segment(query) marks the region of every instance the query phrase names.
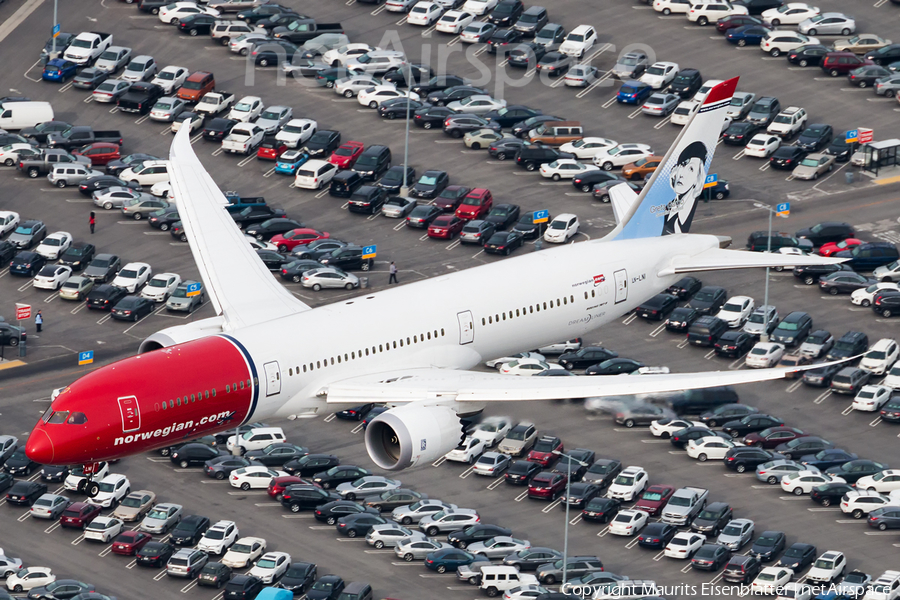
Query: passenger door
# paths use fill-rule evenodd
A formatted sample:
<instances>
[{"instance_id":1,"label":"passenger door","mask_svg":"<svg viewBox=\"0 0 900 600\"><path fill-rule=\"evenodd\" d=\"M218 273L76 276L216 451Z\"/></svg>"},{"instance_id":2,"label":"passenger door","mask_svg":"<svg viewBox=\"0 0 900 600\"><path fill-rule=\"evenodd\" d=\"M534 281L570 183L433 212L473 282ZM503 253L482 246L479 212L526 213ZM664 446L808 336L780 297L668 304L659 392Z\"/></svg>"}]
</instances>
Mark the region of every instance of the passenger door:
<instances>
[{"instance_id":1,"label":"passenger door","mask_svg":"<svg viewBox=\"0 0 900 600\"><path fill-rule=\"evenodd\" d=\"M615 294L615 303L617 304L626 300L627 298L627 272L624 268L614 272L614 278L616 287Z\"/></svg>"},{"instance_id":2,"label":"passenger door","mask_svg":"<svg viewBox=\"0 0 900 600\"><path fill-rule=\"evenodd\" d=\"M474 322L471 311L458 312L458 319L460 340L458 344L463 345L471 343L474 341Z\"/></svg>"},{"instance_id":3,"label":"passenger door","mask_svg":"<svg viewBox=\"0 0 900 600\"><path fill-rule=\"evenodd\" d=\"M281 390L280 371L277 360L264 364L264 369L266 377L266 395L267 397L279 394Z\"/></svg>"}]
</instances>

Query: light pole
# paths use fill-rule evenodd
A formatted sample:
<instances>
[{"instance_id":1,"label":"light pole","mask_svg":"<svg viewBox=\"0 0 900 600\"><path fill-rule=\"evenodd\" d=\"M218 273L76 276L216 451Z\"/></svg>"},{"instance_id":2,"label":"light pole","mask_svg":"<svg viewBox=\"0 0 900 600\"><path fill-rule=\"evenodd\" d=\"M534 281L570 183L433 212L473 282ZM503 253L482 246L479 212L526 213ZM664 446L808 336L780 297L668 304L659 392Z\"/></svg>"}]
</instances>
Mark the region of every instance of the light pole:
<instances>
[{"instance_id":1,"label":"light pole","mask_svg":"<svg viewBox=\"0 0 900 600\"><path fill-rule=\"evenodd\" d=\"M407 171L409 148L410 114L411 106L411 93L412 77L411 64L407 61L403 63L407 68L406 80L407 88L406 122L405 125L405 143L403 169L403 175L402 186L399 194L405 198L408 194L408 190Z\"/></svg>"},{"instance_id":2,"label":"light pole","mask_svg":"<svg viewBox=\"0 0 900 600\"><path fill-rule=\"evenodd\" d=\"M563 558L563 562L562 585L564 585L567 579L567 566L568 544L568 532L570 508L569 500L571 479L571 466L573 461L582 466L588 466L587 464L558 450L552 453L564 458L567 460L567 478L566 482L565 507L564 545Z\"/></svg>"},{"instance_id":3,"label":"light pole","mask_svg":"<svg viewBox=\"0 0 900 600\"><path fill-rule=\"evenodd\" d=\"M765 272L764 303L764 327L760 337L760 342L768 342L769 337L768 332L769 311L768 307L769 281L770 267L767 266ZM778 212L771 206L761 203L755 202L753 207L761 208L768 211L768 222L767 253L771 253L771 246L772 226L773 214Z\"/></svg>"}]
</instances>

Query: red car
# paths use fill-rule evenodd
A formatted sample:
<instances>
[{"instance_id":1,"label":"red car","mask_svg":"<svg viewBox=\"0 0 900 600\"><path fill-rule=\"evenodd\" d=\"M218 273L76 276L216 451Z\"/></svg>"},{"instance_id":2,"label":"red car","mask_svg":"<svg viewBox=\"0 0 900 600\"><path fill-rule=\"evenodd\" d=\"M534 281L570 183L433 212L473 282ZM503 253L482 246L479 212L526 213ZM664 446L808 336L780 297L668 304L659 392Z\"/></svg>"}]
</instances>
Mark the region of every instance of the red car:
<instances>
[{"instance_id":1,"label":"red car","mask_svg":"<svg viewBox=\"0 0 900 600\"><path fill-rule=\"evenodd\" d=\"M456 210L455 215L461 219L470 220L482 218L488 214L493 204L493 200L491 192L487 189L481 188L474 188L465 197L462 202Z\"/></svg>"},{"instance_id":2,"label":"red car","mask_svg":"<svg viewBox=\"0 0 900 600\"><path fill-rule=\"evenodd\" d=\"M95 142L72 152L73 155L83 155L90 159L92 166L105 165L114 160L120 159L120 146L116 144L104 142Z\"/></svg>"},{"instance_id":3,"label":"red car","mask_svg":"<svg viewBox=\"0 0 900 600\"><path fill-rule=\"evenodd\" d=\"M840 251L850 249L855 246L862 244L862 240L854 238L848 238L840 242L830 242L820 247L818 254L824 257L829 257Z\"/></svg>"},{"instance_id":4,"label":"red car","mask_svg":"<svg viewBox=\"0 0 900 600\"><path fill-rule=\"evenodd\" d=\"M536 498L554 500L565 491L567 479L565 474L544 471L535 476L529 485L527 493L529 498Z\"/></svg>"},{"instance_id":5,"label":"red car","mask_svg":"<svg viewBox=\"0 0 900 600\"><path fill-rule=\"evenodd\" d=\"M337 148L329 158L328 162L336 165L342 169L347 169L352 168L355 162L364 149L364 144L356 141L348 141Z\"/></svg>"},{"instance_id":6,"label":"red car","mask_svg":"<svg viewBox=\"0 0 900 600\"><path fill-rule=\"evenodd\" d=\"M654 516L658 515L667 503L674 492L676 488L666 485L651 485L642 495L632 508L647 512L650 516Z\"/></svg>"},{"instance_id":7,"label":"red car","mask_svg":"<svg viewBox=\"0 0 900 600\"><path fill-rule=\"evenodd\" d=\"M77 502L70 505L62 514L60 518L60 525L63 527L69 527L83 529L95 519L101 513L101 507L82 502Z\"/></svg>"},{"instance_id":8,"label":"red car","mask_svg":"<svg viewBox=\"0 0 900 600\"><path fill-rule=\"evenodd\" d=\"M272 137L273 138L266 138L260 145L257 151L257 159L268 160L277 160L288 148L285 143Z\"/></svg>"},{"instance_id":9,"label":"red car","mask_svg":"<svg viewBox=\"0 0 900 600\"><path fill-rule=\"evenodd\" d=\"M810 435L797 428L785 426L771 427L759 432L755 432L748 435L743 440L746 446L755 446L770 449L774 448L780 444L788 442L796 438Z\"/></svg>"},{"instance_id":10,"label":"red car","mask_svg":"<svg viewBox=\"0 0 900 600\"><path fill-rule=\"evenodd\" d=\"M269 496L280 501L280 497L286 487L296 484L310 484L310 482L296 476L288 476L273 477L267 489L267 491Z\"/></svg>"},{"instance_id":11,"label":"red car","mask_svg":"<svg viewBox=\"0 0 900 600\"><path fill-rule=\"evenodd\" d=\"M314 229L308 228L298 228L284 233L273 236L270 240L271 243L277 246L279 252L286 252L300 245L304 245L316 240L321 239L329 238L330 234L326 232L320 232Z\"/></svg>"},{"instance_id":12,"label":"red car","mask_svg":"<svg viewBox=\"0 0 900 600\"><path fill-rule=\"evenodd\" d=\"M553 436L542 436L535 444L532 449L527 455L526 460L536 463L546 468L550 466L556 460L557 456L554 452L564 452L564 446L560 438Z\"/></svg>"},{"instance_id":13,"label":"red car","mask_svg":"<svg viewBox=\"0 0 900 600\"><path fill-rule=\"evenodd\" d=\"M449 185L438 195L433 204L445 212L454 213L466 195L472 190L468 187L456 185Z\"/></svg>"},{"instance_id":14,"label":"red car","mask_svg":"<svg viewBox=\"0 0 900 600\"><path fill-rule=\"evenodd\" d=\"M452 239L460 233L466 222L454 215L442 215L433 220L428 229L427 235L432 238Z\"/></svg>"},{"instance_id":15,"label":"red car","mask_svg":"<svg viewBox=\"0 0 900 600\"><path fill-rule=\"evenodd\" d=\"M825 73L833 77L847 74L851 71L859 67L873 65L873 61L857 55L852 52L846 51L836 51L825 54L821 61L820 66Z\"/></svg>"},{"instance_id":16,"label":"red car","mask_svg":"<svg viewBox=\"0 0 900 600\"><path fill-rule=\"evenodd\" d=\"M146 533L137 531L125 531L116 537L113 541L111 548L112 553L128 556L132 556L146 544L152 540L152 536Z\"/></svg>"}]
</instances>

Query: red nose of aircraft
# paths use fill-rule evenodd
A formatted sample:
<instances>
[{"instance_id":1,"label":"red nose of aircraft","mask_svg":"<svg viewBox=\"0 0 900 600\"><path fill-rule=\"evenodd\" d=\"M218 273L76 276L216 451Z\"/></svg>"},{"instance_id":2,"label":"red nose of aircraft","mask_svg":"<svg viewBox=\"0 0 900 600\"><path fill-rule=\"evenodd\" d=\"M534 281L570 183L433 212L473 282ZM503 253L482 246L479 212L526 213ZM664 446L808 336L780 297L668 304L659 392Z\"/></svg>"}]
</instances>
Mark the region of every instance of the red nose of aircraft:
<instances>
[{"instance_id":1,"label":"red nose of aircraft","mask_svg":"<svg viewBox=\"0 0 900 600\"><path fill-rule=\"evenodd\" d=\"M47 465L54 464L54 459L55 453L53 441L42 425L38 425L34 429L28 439L26 445L26 454L32 460L38 463Z\"/></svg>"}]
</instances>

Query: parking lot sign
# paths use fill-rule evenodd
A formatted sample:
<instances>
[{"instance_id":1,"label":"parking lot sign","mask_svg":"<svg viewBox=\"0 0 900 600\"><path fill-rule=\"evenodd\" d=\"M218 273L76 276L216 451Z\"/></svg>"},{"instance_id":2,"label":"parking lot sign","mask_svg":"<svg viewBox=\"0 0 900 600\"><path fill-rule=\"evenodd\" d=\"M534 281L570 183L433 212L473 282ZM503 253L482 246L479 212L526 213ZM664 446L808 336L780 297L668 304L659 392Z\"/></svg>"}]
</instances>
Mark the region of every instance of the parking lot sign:
<instances>
[{"instance_id":1,"label":"parking lot sign","mask_svg":"<svg viewBox=\"0 0 900 600\"><path fill-rule=\"evenodd\" d=\"M845 143L854 143L859 141L859 131L856 129L846 131Z\"/></svg>"},{"instance_id":2,"label":"parking lot sign","mask_svg":"<svg viewBox=\"0 0 900 600\"><path fill-rule=\"evenodd\" d=\"M202 284L198 282L194 282L187 286L186 297L192 297L198 295L201 293Z\"/></svg>"},{"instance_id":3,"label":"parking lot sign","mask_svg":"<svg viewBox=\"0 0 900 600\"><path fill-rule=\"evenodd\" d=\"M364 259L375 258L377 254L376 249L377 251L377 245L370 245L363 248L362 257Z\"/></svg>"},{"instance_id":4,"label":"parking lot sign","mask_svg":"<svg viewBox=\"0 0 900 600\"><path fill-rule=\"evenodd\" d=\"M92 364L94 357L94 351L84 351L79 353L78 362L79 365L83 365Z\"/></svg>"},{"instance_id":5,"label":"parking lot sign","mask_svg":"<svg viewBox=\"0 0 900 600\"><path fill-rule=\"evenodd\" d=\"M549 221L549 210L540 210L533 213L533 224L537 224L544 223Z\"/></svg>"},{"instance_id":6,"label":"parking lot sign","mask_svg":"<svg viewBox=\"0 0 900 600\"><path fill-rule=\"evenodd\" d=\"M706 176L704 185L704 189L707 188L712 187L716 185L718 180L717 174L710 174Z\"/></svg>"},{"instance_id":7,"label":"parking lot sign","mask_svg":"<svg viewBox=\"0 0 900 600\"><path fill-rule=\"evenodd\" d=\"M776 216L783 217L788 217L790 210L790 203L781 203L776 206Z\"/></svg>"}]
</instances>

